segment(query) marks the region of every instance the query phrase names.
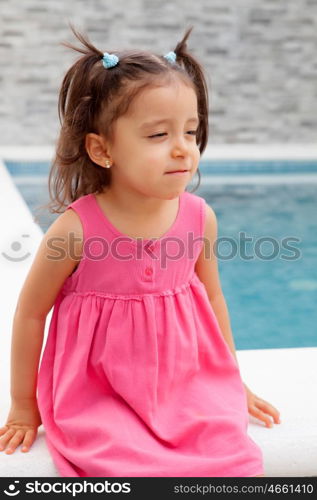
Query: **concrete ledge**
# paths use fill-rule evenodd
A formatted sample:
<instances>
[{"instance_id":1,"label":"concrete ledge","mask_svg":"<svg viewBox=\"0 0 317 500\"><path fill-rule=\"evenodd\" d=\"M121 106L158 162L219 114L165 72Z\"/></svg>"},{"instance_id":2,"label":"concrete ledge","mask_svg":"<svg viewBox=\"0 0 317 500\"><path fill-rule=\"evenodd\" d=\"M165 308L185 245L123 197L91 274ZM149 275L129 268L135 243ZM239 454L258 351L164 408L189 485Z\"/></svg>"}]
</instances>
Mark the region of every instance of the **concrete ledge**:
<instances>
[{"instance_id":1,"label":"concrete ledge","mask_svg":"<svg viewBox=\"0 0 317 500\"><path fill-rule=\"evenodd\" d=\"M269 349L236 351L243 381L258 396L275 406L280 412L281 424L273 424L272 428L265 427L263 423L251 416L250 419L249 434L260 446L263 451L264 457L265 472L267 476L317 476L317 400L314 395L317 384L317 347L307 348Z\"/></svg>"},{"instance_id":2,"label":"concrete ledge","mask_svg":"<svg viewBox=\"0 0 317 500\"><path fill-rule=\"evenodd\" d=\"M257 395L277 407L281 414L281 424L268 429L259 421L250 416L249 434L263 450L266 476L288 476L292 477L305 476L317 476L317 401L312 393L317 385L317 372L315 368L317 359L317 348L272 349L236 351L243 380ZM0 426L5 424L10 405L10 358L12 322L17 299L42 237L42 230L33 220L31 213L14 184L4 165L0 162L0 208L2 215L2 235L0 249L0 300L4 307L0 319L1 344L0 357L0 378L2 402L0 410ZM19 448L11 455L0 452L0 476L7 477L27 476L46 477L59 477L45 443L45 430L41 426L36 440L29 453L22 453ZM15 262L8 260L3 254L19 256L29 252L30 256L23 261ZM52 310L47 317L45 329L44 347ZM12 249L12 242L20 242L22 246L19 251Z\"/></svg>"}]
</instances>

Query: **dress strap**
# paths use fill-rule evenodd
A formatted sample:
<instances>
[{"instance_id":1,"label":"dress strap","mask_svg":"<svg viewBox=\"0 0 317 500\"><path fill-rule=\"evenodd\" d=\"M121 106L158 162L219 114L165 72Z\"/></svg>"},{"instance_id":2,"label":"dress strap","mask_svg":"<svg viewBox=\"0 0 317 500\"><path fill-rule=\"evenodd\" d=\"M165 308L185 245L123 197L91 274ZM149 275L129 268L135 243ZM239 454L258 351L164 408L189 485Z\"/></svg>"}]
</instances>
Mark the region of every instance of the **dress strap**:
<instances>
[{"instance_id":1,"label":"dress strap","mask_svg":"<svg viewBox=\"0 0 317 500\"><path fill-rule=\"evenodd\" d=\"M78 215L81 221L83 229L83 238L85 242L88 238L102 236L111 239L111 233L107 228L100 217L95 205L92 192L79 198L68 205L67 209L72 208Z\"/></svg>"},{"instance_id":2,"label":"dress strap","mask_svg":"<svg viewBox=\"0 0 317 500\"><path fill-rule=\"evenodd\" d=\"M204 236L205 230L206 208L206 203L204 198L197 195L189 192L185 192L186 198L186 202L184 205L183 224L192 231L196 238L202 238L202 242Z\"/></svg>"}]
</instances>

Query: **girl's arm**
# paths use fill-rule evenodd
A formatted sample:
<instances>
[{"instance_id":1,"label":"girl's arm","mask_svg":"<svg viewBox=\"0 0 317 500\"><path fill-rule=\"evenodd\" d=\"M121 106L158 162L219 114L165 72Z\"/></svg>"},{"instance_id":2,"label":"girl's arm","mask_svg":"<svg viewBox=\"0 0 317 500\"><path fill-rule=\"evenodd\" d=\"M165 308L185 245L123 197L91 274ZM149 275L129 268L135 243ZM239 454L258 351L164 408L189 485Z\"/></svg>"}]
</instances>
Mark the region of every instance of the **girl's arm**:
<instances>
[{"instance_id":1,"label":"girl's arm","mask_svg":"<svg viewBox=\"0 0 317 500\"><path fill-rule=\"evenodd\" d=\"M204 244L195 266L195 270L199 278L203 283L205 287L212 307L217 318L218 323L224 338L238 365L234 342L232 333L227 305L222 290L219 276L217 258L215 254L216 249L217 231L217 221L216 216L212 208L206 202L206 220L204 238ZM265 422L268 427L272 426L271 420L268 415L271 415L276 423L280 423L278 410L269 403L252 393L244 383L247 400L249 413L254 416Z\"/></svg>"},{"instance_id":2,"label":"girl's arm","mask_svg":"<svg viewBox=\"0 0 317 500\"><path fill-rule=\"evenodd\" d=\"M206 218L204 238L204 244L195 266L195 270L199 278L203 283L206 289L208 296L210 302L217 318L221 331L228 346L238 364L230 322L228 310L221 286L219 275L217 258L215 254L216 249L217 231L217 221L216 216L212 208L206 202Z\"/></svg>"},{"instance_id":3,"label":"girl's arm","mask_svg":"<svg viewBox=\"0 0 317 500\"><path fill-rule=\"evenodd\" d=\"M82 227L79 218L74 210L67 210L56 219L42 239L36 255L20 293L13 320L13 327L11 349L11 408L6 425L0 429L0 449L4 449L11 438L10 447L13 451L26 435L27 430L33 430L34 439L34 427L41 424L40 418L37 407L36 395L38 367L42 348L46 317L52 307L65 280L72 273L82 254ZM75 240L74 247L70 250L70 245Z\"/></svg>"}]
</instances>

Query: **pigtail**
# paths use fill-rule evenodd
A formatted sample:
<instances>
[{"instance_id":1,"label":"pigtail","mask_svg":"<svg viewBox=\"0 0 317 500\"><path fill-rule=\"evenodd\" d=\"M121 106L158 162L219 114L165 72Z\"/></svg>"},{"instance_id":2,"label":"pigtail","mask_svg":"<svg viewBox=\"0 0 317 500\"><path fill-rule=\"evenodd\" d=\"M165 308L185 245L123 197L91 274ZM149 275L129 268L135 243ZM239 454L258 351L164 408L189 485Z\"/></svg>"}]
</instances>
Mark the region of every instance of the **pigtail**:
<instances>
[{"instance_id":1,"label":"pigtail","mask_svg":"<svg viewBox=\"0 0 317 500\"><path fill-rule=\"evenodd\" d=\"M183 38L176 46L174 50L176 54L176 61L186 72L190 76L197 89L197 93L198 113L200 122L197 134L197 142L199 145L200 153L202 154L206 147L208 140L209 130L208 117L209 107L208 88L202 67L198 61L191 54L187 49L187 40L192 31L193 27L192 25L191 27L187 29Z\"/></svg>"},{"instance_id":2,"label":"pigtail","mask_svg":"<svg viewBox=\"0 0 317 500\"><path fill-rule=\"evenodd\" d=\"M110 172L92 162L85 148L85 138L87 131L96 132L96 117L100 111L102 94L99 87L106 88L106 82L107 74L102 66L98 67L97 63L102 59L103 53L92 44L88 37L78 32L70 23L70 27L77 38L82 43L83 47L78 47L68 42L62 42L63 45L83 54L69 69L64 76L59 93L58 106L58 114L61 128L56 147L55 156L49 174L48 185L50 196L55 203L50 205L54 212L58 212L66 206L69 201L73 201L90 192L96 191L109 182Z\"/></svg>"},{"instance_id":3,"label":"pigtail","mask_svg":"<svg viewBox=\"0 0 317 500\"><path fill-rule=\"evenodd\" d=\"M99 57L100 59L103 55L103 53L92 44L87 35L83 35L83 34L76 30L72 23L68 23L70 27L77 39L81 42L84 47L77 47L72 44L68 42L62 42L62 46L63 45L74 50L83 54L93 54Z\"/></svg>"},{"instance_id":4,"label":"pigtail","mask_svg":"<svg viewBox=\"0 0 317 500\"><path fill-rule=\"evenodd\" d=\"M87 77L95 64L103 57L103 53L94 46L90 41L88 37L78 32L71 23L69 23L70 27L74 34L83 45L83 47L78 47L68 42L62 42L62 45L83 54L81 58L75 62L71 68L67 72L63 80L59 96L58 109L59 118L61 123L65 116L66 112L66 108L67 98L70 93L70 89L72 92L72 101L67 109L67 114L72 115L80 99L84 98L85 101L88 102L87 95Z\"/></svg>"}]
</instances>

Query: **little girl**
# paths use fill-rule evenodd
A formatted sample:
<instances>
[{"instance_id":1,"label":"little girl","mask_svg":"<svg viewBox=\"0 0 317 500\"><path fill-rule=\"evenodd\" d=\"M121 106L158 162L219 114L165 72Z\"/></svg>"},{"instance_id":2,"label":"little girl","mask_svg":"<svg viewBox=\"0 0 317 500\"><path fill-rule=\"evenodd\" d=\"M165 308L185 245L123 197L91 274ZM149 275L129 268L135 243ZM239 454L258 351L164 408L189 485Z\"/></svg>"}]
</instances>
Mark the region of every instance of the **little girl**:
<instances>
[{"instance_id":1,"label":"little girl","mask_svg":"<svg viewBox=\"0 0 317 500\"><path fill-rule=\"evenodd\" d=\"M23 451L28 451L36 438L39 425L43 423L48 449L61 476L104 476L243 477L264 475L262 451L247 433L249 413L271 427L273 421L279 424L279 412L271 405L251 392L241 380L228 314L219 279L215 255L211 252L217 236L216 214L203 198L184 190L196 172L208 138L208 91L202 68L185 46L192 26L174 50L164 56L136 50L102 53L71 26L84 47L63 44L83 54L66 73L59 94L59 114L62 126L49 182L54 178L55 213L65 209L45 234L19 297L13 324L12 347L11 407L6 424L1 430L0 448L11 454L21 443ZM53 305L53 312L43 356L38 370L46 317Z\"/></svg>"}]
</instances>

